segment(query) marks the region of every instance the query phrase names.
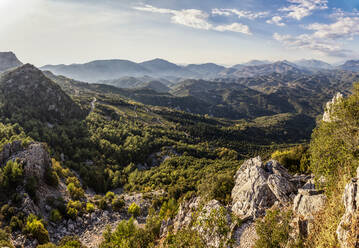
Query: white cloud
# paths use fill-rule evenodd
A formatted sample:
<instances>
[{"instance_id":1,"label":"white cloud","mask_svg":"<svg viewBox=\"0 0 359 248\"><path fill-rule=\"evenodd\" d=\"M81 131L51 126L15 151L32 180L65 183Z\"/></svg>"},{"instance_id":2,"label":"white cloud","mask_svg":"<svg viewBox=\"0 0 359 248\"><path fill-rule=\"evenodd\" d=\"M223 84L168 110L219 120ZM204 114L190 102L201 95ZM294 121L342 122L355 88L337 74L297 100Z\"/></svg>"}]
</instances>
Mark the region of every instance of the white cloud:
<instances>
[{"instance_id":1,"label":"white cloud","mask_svg":"<svg viewBox=\"0 0 359 248\"><path fill-rule=\"evenodd\" d=\"M212 26L208 21L208 19L209 15L203 11L194 9L176 10L157 8L150 5L144 5L146 6L134 7L134 9L142 11L146 11L156 13L166 14L170 14L172 15L171 20L173 23L179 24L198 29L203 29L208 30L212 28Z\"/></svg>"},{"instance_id":2,"label":"white cloud","mask_svg":"<svg viewBox=\"0 0 359 248\"><path fill-rule=\"evenodd\" d=\"M245 34L250 35L252 34L248 26L240 23L232 23L234 24L224 25L220 25L215 27L214 30L221 31L221 32L228 31L237 32Z\"/></svg>"},{"instance_id":3,"label":"white cloud","mask_svg":"<svg viewBox=\"0 0 359 248\"><path fill-rule=\"evenodd\" d=\"M307 29L315 31L313 35L315 37L325 39L351 39L355 37L353 36L359 35L359 17L339 17L335 23L329 24L321 24L317 23L311 24L307 27Z\"/></svg>"},{"instance_id":4,"label":"white cloud","mask_svg":"<svg viewBox=\"0 0 359 248\"><path fill-rule=\"evenodd\" d=\"M285 26L286 24L282 22L283 18L279 16L275 16L273 17L272 18L272 19L266 21L266 23L270 24L274 24L278 26Z\"/></svg>"},{"instance_id":5,"label":"white cloud","mask_svg":"<svg viewBox=\"0 0 359 248\"><path fill-rule=\"evenodd\" d=\"M329 0L287 0L292 4L287 7L286 7L279 9L279 11L286 12L287 12L287 17L292 18L298 20L300 20L305 17L311 15L313 11L326 9L328 8L327 4Z\"/></svg>"},{"instance_id":6,"label":"white cloud","mask_svg":"<svg viewBox=\"0 0 359 248\"><path fill-rule=\"evenodd\" d=\"M242 10L232 9L213 9L212 12L213 15L220 15L225 16L236 15L239 19L244 18L246 18L252 20L265 17L268 16L268 12L255 12Z\"/></svg>"},{"instance_id":7,"label":"white cloud","mask_svg":"<svg viewBox=\"0 0 359 248\"><path fill-rule=\"evenodd\" d=\"M212 24L208 21L209 17L209 14L200 10L194 9L188 9L178 10L159 8L154 7L150 5L146 5L142 6L138 6L133 8L140 11L146 11L155 13L168 14L172 15L171 19L172 23L180 24L186 26L198 29L209 30L214 30L222 32L227 31L242 33L247 35L251 35L250 28L246 25L239 23L234 23L227 25L221 25L217 26Z\"/></svg>"},{"instance_id":8,"label":"white cloud","mask_svg":"<svg viewBox=\"0 0 359 248\"><path fill-rule=\"evenodd\" d=\"M276 32L273 36L274 39L284 44L286 47L296 49L300 48L301 49L308 49L322 53L330 56L341 57L347 57L351 51L342 48L338 43L329 40L318 39L312 35L304 34L294 37L290 35L281 35Z\"/></svg>"}]
</instances>

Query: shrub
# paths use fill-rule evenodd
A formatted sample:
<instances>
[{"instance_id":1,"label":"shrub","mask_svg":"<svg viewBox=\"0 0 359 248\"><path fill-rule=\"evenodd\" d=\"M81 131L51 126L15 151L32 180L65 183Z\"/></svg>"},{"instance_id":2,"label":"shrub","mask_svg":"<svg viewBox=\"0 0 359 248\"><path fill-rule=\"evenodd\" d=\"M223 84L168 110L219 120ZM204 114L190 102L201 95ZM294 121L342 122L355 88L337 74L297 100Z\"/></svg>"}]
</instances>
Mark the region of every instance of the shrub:
<instances>
[{"instance_id":1,"label":"shrub","mask_svg":"<svg viewBox=\"0 0 359 248\"><path fill-rule=\"evenodd\" d=\"M167 202L165 202L163 203L159 213L159 216L161 220L166 220L170 218L172 218L176 215L178 206L177 207L176 200L172 198Z\"/></svg>"},{"instance_id":2,"label":"shrub","mask_svg":"<svg viewBox=\"0 0 359 248\"><path fill-rule=\"evenodd\" d=\"M86 211L89 213L93 212L95 210L95 206L91 203L87 203L86 206Z\"/></svg>"},{"instance_id":3,"label":"shrub","mask_svg":"<svg viewBox=\"0 0 359 248\"><path fill-rule=\"evenodd\" d=\"M72 182L67 185L67 190L69 191L70 195L73 200L79 200L83 198L84 198L84 192L82 188L78 187L73 183Z\"/></svg>"},{"instance_id":4,"label":"shrub","mask_svg":"<svg viewBox=\"0 0 359 248\"><path fill-rule=\"evenodd\" d=\"M3 186L6 188L10 188L8 187L14 188L22 182L23 178L23 169L21 164L13 161L11 160L9 160L5 166L3 170Z\"/></svg>"},{"instance_id":5,"label":"shrub","mask_svg":"<svg viewBox=\"0 0 359 248\"><path fill-rule=\"evenodd\" d=\"M77 236L66 236L62 238L59 243L59 248L86 248L86 247L82 245Z\"/></svg>"},{"instance_id":6,"label":"shrub","mask_svg":"<svg viewBox=\"0 0 359 248\"><path fill-rule=\"evenodd\" d=\"M72 201L70 200L67 205L67 215L72 219L76 219L76 218L79 214L84 212L85 208L81 202L79 201Z\"/></svg>"},{"instance_id":7,"label":"shrub","mask_svg":"<svg viewBox=\"0 0 359 248\"><path fill-rule=\"evenodd\" d=\"M134 202L129 206L128 211L128 213L132 215L134 217L136 217L140 215L140 207Z\"/></svg>"},{"instance_id":8,"label":"shrub","mask_svg":"<svg viewBox=\"0 0 359 248\"><path fill-rule=\"evenodd\" d=\"M22 220L17 216L12 216L10 222L10 226L12 231L21 230L22 230L23 226L24 225Z\"/></svg>"},{"instance_id":9,"label":"shrub","mask_svg":"<svg viewBox=\"0 0 359 248\"><path fill-rule=\"evenodd\" d=\"M174 234L169 234L165 241L166 247L177 248L185 248L189 247L198 248L205 248L206 246L197 232L197 231L187 229L183 229Z\"/></svg>"},{"instance_id":10,"label":"shrub","mask_svg":"<svg viewBox=\"0 0 359 248\"><path fill-rule=\"evenodd\" d=\"M274 152L271 156L271 158L277 160L281 165L285 167L292 173L303 173L308 172L309 168L309 154L308 147L302 145L298 145L300 146L293 147L287 150L278 151L278 150Z\"/></svg>"},{"instance_id":11,"label":"shrub","mask_svg":"<svg viewBox=\"0 0 359 248\"><path fill-rule=\"evenodd\" d=\"M111 203L114 210L117 211L121 210L125 205L125 201L121 198L117 196L114 199L113 197L112 203Z\"/></svg>"},{"instance_id":12,"label":"shrub","mask_svg":"<svg viewBox=\"0 0 359 248\"><path fill-rule=\"evenodd\" d=\"M50 214L50 221L51 221L56 223L61 221L62 220L62 216L59 210L55 209L53 209Z\"/></svg>"},{"instance_id":13,"label":"shrub","mask_svg":"<svg viewBox=\"0 0 359 248\"><path fill-rule=\"evenodd\" d=\"M1 229L0 230L0 245L1 247L5 247L14 248L14 247L11 243L10 239L10 235L5 231Z\"/></svg>"},{"instance_id":14,"label":"shrub","mask_svg":"<svg viewBox=\"0 0 359 248\"><path fill-rule=\"evenodd\" d=\"M49 242L49 236L48 232L44 226L43 222L36 217L35 215L31 214L27 217L26 227L25 225L25 231L30 234L35 238L36 238L39 243L42 244Z\"/></svg>"},{"instance_id":15,"label":"shrub","mask_svg":"<svg viewBox=\"0 0 359 248\"><path fill-rule=\"evenodd\" d=\"M108 205L107 206L107 202L105 198L101 198L98 202L98 207L103 210L107 209Z\"/></svg>"},{"instance_id":16,"label":"shrub","mask_svg":"<svg viewBox=\"0 0 359 248\"><path fill-rule=\"evenodd\" d=\"M106 193L105 198L106 200L111 201L112 201L112 200L115 196L114 192L109 191L109 192Z\"/></svg>"},{"instance_id":17,"label":"shrub","mask_svg":"<svg viewBox=\"0 0 359 248\"><path fill-rule=\"evenodd\" d=\"M126 221L125 220L121 221L114 232L112 233L109 227L104 233L104 242L100 246L100 248L126 247L131 248L135 248L139 247L144 248L154 247L153 240L150 234L145 230L141 228L136 227L134 223L134 219L130 217L130 220Z\"/></svg>"},{"instance_id":18,"label":"shrub","mask_svg":"<svg viewBox=\"0 0 359 248\"><path fill-rule=\"evenodd\" d=\"M231 192L234 186L234 180L233 175L229 174L225 174L223 175L214 175L210 177L205 179L199 186L199 191L201 195L202 195L209 200L215 199L219 201L224 204L228 204L231 200Z\"/></svg>"},{"instance_id":19,"label":"shrub","mask_svg":"<svg viewBox=\"0 0 359 248\"><path fill-rule=\"evenodd\" d=\"M276 248L285 247L289 241L290 237L289 235L291 230L290 223L292 214L291 211L283 211L276 208L272 210L267 210L266 215L263 219L258 219L256 222L256 230L258 237L258 239L255 244L255 248Z\"/></svg>"}]
</instances>

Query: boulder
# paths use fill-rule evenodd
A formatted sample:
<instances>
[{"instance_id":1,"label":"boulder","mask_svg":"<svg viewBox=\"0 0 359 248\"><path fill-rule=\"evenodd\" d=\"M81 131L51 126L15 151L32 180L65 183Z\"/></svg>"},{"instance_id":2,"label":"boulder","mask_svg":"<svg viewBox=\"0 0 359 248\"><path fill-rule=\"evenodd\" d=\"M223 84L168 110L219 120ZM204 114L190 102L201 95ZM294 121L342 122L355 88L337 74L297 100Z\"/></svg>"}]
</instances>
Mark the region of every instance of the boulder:
<instances>
[{"instance_id":1,"label":"boulder","mask_svg":"<svg viewBox=\"0 0 359 248\"><path fill-rule=\"evenodd\" d=\"M292 178L285 168L280 165L277 161L272 160L267 163L263 163L260 157L256 157L245 161L235 175L235 185L232 191L232 211L238 216L243 219L250 218L256 219L257 218L265 215L265 210L273 206L277 201L281 204L287 204L294 196L297 191L297 189L291 181Z\"/></svg>"}]
</instances>

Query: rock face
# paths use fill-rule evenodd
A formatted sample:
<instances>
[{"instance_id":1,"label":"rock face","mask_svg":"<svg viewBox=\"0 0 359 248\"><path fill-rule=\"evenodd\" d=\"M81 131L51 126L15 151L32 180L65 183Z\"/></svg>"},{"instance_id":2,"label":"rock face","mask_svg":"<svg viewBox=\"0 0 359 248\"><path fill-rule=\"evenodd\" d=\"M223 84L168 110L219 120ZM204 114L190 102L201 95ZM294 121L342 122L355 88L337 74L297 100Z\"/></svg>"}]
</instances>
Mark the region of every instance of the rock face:
<instances>
[{"instance_id":1,"label":"rock face","mask_svg":"<svg viewBox=\"0 0 359 248\"><path fill-rule=\"evenodd\" d=\"M11 52L0 52L0 72L2 72L15 67L22 65L22 64L17 58L15 54Z\"/></svg>"},{"instance_id":2,"label":"rock face","mask_svg":"<svg viewBox=\"0 0 359 248\"><path fill-rule=\"evenodd\" d=\"M232 191L232 212L243 219L250 218L255 219L264 215L265 215L265 210L271 207L277 202L284 204L288 203L292 199L293 199L297 190L295 186L291 181L292 177L288 174L287 170L280 165L277 161L272 160L265 164L262 162L260 157L256 157L245 161L241 167L237 172L235 176L235 185Z\"/></svg>"},{"instance_id":3,"label":"rock face","mask_svg":"<svg viewBox=\"0 0 359 248\"><path fill-rule=\"evenodd\" d=\"M345 190L343 196L343 200L345 208L345 212L337 229L337 236L342 248L343 247L357 247L359 246L358 242L359 238L357 231L355 230L358 223L359 194L358 189L359 168L358 166L357 173L357 177L352 179L351 182L346 185Z\"/></svg>"},{"instance_id":4,"label":"rock face","mask_svg":"<svg viewBox=\"0 0 359 248\"><path fill-rule=\"evenodd\" d=\"M331 116L332 111L332 107L337 103L343 98L343 96L342 94L338 92L333 98L331 101L327 102L325 111L323 115L323 121L325 122L329 122L333 121L333 118Z\"/></svg>"}]
</instances>

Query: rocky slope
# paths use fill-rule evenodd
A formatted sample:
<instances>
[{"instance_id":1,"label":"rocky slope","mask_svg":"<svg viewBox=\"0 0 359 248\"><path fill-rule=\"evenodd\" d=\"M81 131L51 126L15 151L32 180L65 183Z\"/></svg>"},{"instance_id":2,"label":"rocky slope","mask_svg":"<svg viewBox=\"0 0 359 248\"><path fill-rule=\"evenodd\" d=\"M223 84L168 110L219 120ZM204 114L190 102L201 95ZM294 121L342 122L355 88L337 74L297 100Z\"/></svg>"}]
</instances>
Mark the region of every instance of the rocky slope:
<instances>
[{"instance_id":1,"label":"rocky slope","mask_svg":"<svg viewBox=\"0 0 359 248\"><path fill-rule=\"evenodd\" d=\"M233 247L242 248L252 247L258 238L256 233L255 220L266 215L266 211L274 207L282 209L292 208L295 217L292 221L296 235L306 235L316 212L320 210L325 204L325 197L321 191L316 191L311 176L303 175L298 175L292 176L276 161L272 160L266 163L262 162L260 157L256 157L245 161L237 172L235 178L235 183L232 193L232 203L228 206L224 206L216 200L207 202L200 198L196 197L182 203L179 208L177 215L173 218L163 222L161 229L162 236L165 236L170 229L175 233L183 229L188 228L198 232L208 247L226 247L231 243ZM225 229L219 229L218 222L225 226Z\"/></svg>"}]
</instances>

